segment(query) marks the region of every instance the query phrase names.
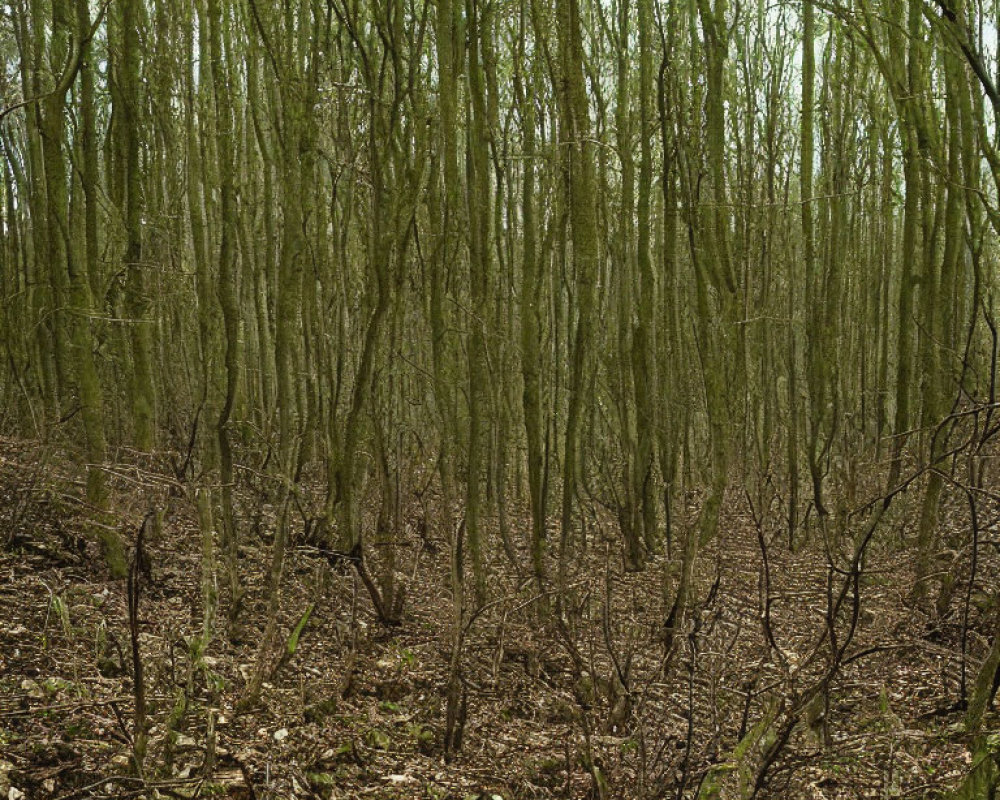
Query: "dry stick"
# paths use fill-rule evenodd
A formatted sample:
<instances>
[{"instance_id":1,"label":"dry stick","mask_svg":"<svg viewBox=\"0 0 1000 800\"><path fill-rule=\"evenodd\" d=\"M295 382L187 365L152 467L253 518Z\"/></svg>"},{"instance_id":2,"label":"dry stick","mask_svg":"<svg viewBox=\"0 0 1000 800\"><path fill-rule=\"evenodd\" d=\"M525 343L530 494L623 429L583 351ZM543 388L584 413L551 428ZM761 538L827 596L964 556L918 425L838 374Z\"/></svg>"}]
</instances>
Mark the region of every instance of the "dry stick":
<instances>
[{"instance_id":1,"label":"dry stick","mask_svg":"<svg viewBox=\"0 0 1000 800\"><path fill-rule=\"evenodd\" d=\"M973 537L969 578L965 596L961 636L960 691L960 702L964 708L967 701L967 673L968 667L967 660L969 617L972 592L977 573L979 540L979 531L977 505L974 493L968 490L967 497L969 503Z\"/></svg>"},{"instance_id":2,"label":"dry stick","mask_svg":"<svg viewBox=\"0 0 1000 800\"><path fill-rule=\"evenodd\" d=\"M978 520L978 512L977 495L981 494L989 499L998 500L998 496L978 485L981 481L981 470L976 476L975 463L970 465L970 473L973 477L972 485L965 484L935 467L930 470L942 477L946 482L965 493L970 509L970 519L973 535L970 562L970 573L965 595L961 639L960 705L964 706L967 701L967 668L968 622L969 618L972 592L978 569L978 555L981 527ZM977 442L974 452L970 454L970 459L975 458L982 450L985 445L998 429L989 430L985 425ZM987 408L987 414L992 414L996 404L991 402L972 411L972 416L977 420L976 427L978 431L978 414Z\"/></svg>"},{"instance_id":3,"label":"dry stick","mask_svg":"<svg viewBox=\"0 0 1000 800\"><path fill-rule=\"evenodd\" d=\"M969 579L966 591L963 616L961 643L961 702L964 707L967 703L967 660L968 626L972 591L976 576L978 563L979 531L976 496L973 489L981 489L982 479L982 470L976 470L976 465L973 459L980 454L987 443L999 428L991 428L992 417L996 406L998 334L996 323L992 316L986 309L984 303L984 317L991 333L992 352L988 401L982 433L975 451L970 458L969 470L972 486L964 487L969 503L973 537ZM998 676L994 676L994 694Z\"/></svg>"},{"instance_id":4,"label":"dry stick","mask_svg":"<svg viewBox=\"0 0 1000 800\"><path fill-rule=\"evenodd\" d=\"M465 613L463 561L463 546L466 522L463 518L457 530L453 532L452 566L453 620L454 628L446 689L446 723L444 739L444 752L446 762L450 760L453 754L461 749L465 719L466 703L465 687L462 672L462 655L466 629L463 623Z\"/></svg>"},{"instance_id":5,"label":"dry stick","mask_svg":"<svg viewBox=\"0 0 1000 800\"><path fill-rule=\"evenodd\" d=\"M605 800L607 794L606 781L595 762L593 754L590 717L586 710L582 710L581 716L582 730L584 738L585 748L586 765L594 786L594 796L599 800ZM567 782L569 784L571 763L567 761Z\"/></svg>"},{"instance_id":6,"label":"dry stick","mask_svg":"<svg viewBox=\"0 0 1000 800\"><path fill-rule=\"evenodd\" d=\"M120 696L101 700L91 700L59 703L12 710L0 711L0 718L7 718L29 716L56 711L74 711L106 705L111 706L133 698L125 696Z\"/></svg>"},{"instance_id":7,"label":"dry stick","mask_svg":"<svg viewBox=\"0 0 1000 800\"><path fill-rule=\"evenodd\" d=\"M655 677L666 675L674 655L680 646L675 638L661 658L655 669L651 670L642 690L634 690L633 694L640 697L634 715L641 720L645 706L650 697L649 689ZM721 582L721 574L718 574L705 599L692 617L694 628L688 638L689 647L693 644L695 659L697 654L697 637L701 632L701 614L711 606L717 595ZM693 690L692 682L694 675L689 665L689 711L684 761L689 760L690 746L692 742ZM654 766L663 762L665 753L670 740L667 736L663 736L650 761ZM646 754L644 737L640 736L640 757L644 762L643 777L650 768L644 764L650 760ZM731 652L741 632L739 625L734 634L732 642L725 652ZM682 793L687 781L686 773L678 788ZM703 773L698 785L702 783L707 773ZM665 789L656 796L665 796ZM643 796L649 796L644 791Z\"/></svg>"},{"instance_id":8,"label":"dry stick","mask_svg":"<svg viewBox=\"0 0 1000 800\"><path fill-rule=\"evenodd\" d=\"M784 653L778 646L774 637L771 619L771 609L772 601L769 558L767 545L763 530L762 517L755 507L748 491L745 492L757 533L758 543L762 557L762 577L764 594L762 623L768 643L780 660L785 671L787 672L788 666Z\"/></svg>"},{"instance_id":9,"label":"dry stick","mask_svg":"<svg viewBox=\"0 0 1000 800\"><path fill-rule=\"evenodd\" d=\"M350 640L348 652L343 665L342 674L337 686L336 697L340 699L346 699L352 691L357 657L357 580L356 575L352 581L351 613L349 630Z\"/></svg>"},{"instance_id":10,"label":"dry stick","mask_svg":"<svg viewBox=\"0 0 1000 800\"><path fill-rule=\"evenodd\" d=\"M991 341L990 376L988 399L986 406L986 416L983 435L977 448L977 454L997 430L997 428L990 429L990 425L993 415L997 408L997 366L998 344L998 331L996 322L983 301L983 313L985 321L990 331Z\"/></svg>"},{"instance_id":11,"label":"dry stick","mask_svg":"<svg viewBox=\"0 0 1000 800\"><path fill-rule=\"evenodd\" d=\"M118 706L116 701L111 701L109 704L113 712L117 722L122 732L123 739L130 749L134 750L134 741L123 716ZM135 780L135 776L127 776L131 779Z\"/></svg>"},{"instance_id":12,"label":"dry stick","mask_svg":"<svg viewBox=\"0 0 1000 800\"><path fill-rule=\"evenodd\" d=\"M626 656L624 668L614 644L610 626L610 610L612 602L612 596L610 562L610 545L606 549L605 576L605 596L602 608L602 631L607 651L612 661L618 679L626 695L630 695L629 676L631 665L631 652Z\"/></svg>"},{"instance_id":13,"label":"dry stick","mask_svg":"<svg viewBox=\"0 0 1000 800\"><path fill-rule=\"evenodd\" d=\"M659 745L656 749L651 758L649 758L644 755L644 759L647 763L644 772L648 772L650 768L648 764L657 765L665 762L665 755L667 747L671 740L667 735L661 737ZM635 715L641 720L643 717L643 712L647 699L649 695L648 691L643 691L640 697L640 702ZM644 737L642 737L641 744L645 753ZM663 770L657 780L662 781ZM661 674L663 670L661 665Z\"/></svg>"},{"instance_id":14,"label":"dry stick","mask_svg":"<svg viewBox=\"0 0 1000 800\"><path fill-rule=\"evenodd\" d=\"M22 520L27 514L31 499L36 486L40 480L43 473L47 468L51 452L50 447L43 448L42 463L38 469L31 472L31 477L24 492L19 492L18 500L15 504L9 521L5 547L9 547L14 541L15 534Z\"/></svg>"},{"instance_id":15,"label":"dry stick","mask_svg":"<svg viewBox=\"0 0 1000 800\"><path fill-rule=\"evenodd\" d=\"M977 495L982 494L990 499L998 500L994 494L982 489L979 485L982 481L982 470L977 471L974 461L970 466L970 474L972 485L965 484L940 470L935 470L946 482L965 493L970 507L970 521L972 529L972 548L970 560L970 574L966 589L964 603L961 640L960 683L960 696L959 705L965 707L967 703L967 669L968 625L972 592L978 569L978 555L981 527L978 520L978 510ZM970 454L970 461L977 456L995 432L984 428L974 452ZM989 406L991 412L993 407L992 402Z\"/></svg>"},{"instance_id":16,"label":"dry stick","mask_svg":"<svg viewBox=\"0 0 1000 800\"><path fill-rule=\"evenodd\" d=\"M142 576L148 558L144 549L144 538L147 526L155 512L150 511L146 515L138 531L133 557L130 562L127 580L128 619L133 667L134 723L134 737L132 745L133 759L138 777L143 778L143 763L146 752L146 701L142 659L140 649L138 612L142 586Z\"/></svg>"},{"instance_id":17,"label":"dry stick","mask_svg":"<svg viewBox=\"0 0 1000 800\"><path fill-rule=\"evenodd\" d=\"M639 699L634 713L636 718L640 720L640 727L644 710L651 697L650 690L653 683L658 677L666 674L677 650L677 644L676 639L667 651L663 652L655 669L650 670L648 677L642 683L642 688L634 690ZM645 764L643 768L643 775L647 774L650 768L648 764L657 765L665 761L665 753L670 740L667 736L663 736L651 758L646 753L644 736L640 736L641 756Z\"/></svg>"},{"instance_id":18,"label":"dry stick","mask_svg":"<svg viewBox=\"0 0 1000 800\"><path fill-rule=\"evenodd\" d=\"M317 552L326 559L329 564L335 567L339 561L345 560L352 564L365 586L374 607L378 621L383 625L390 627L398 626L400 621L385 604L380 592L365 563L361 544L359 541L349 553L323 548L317 548Z\"/></svg>"},{"instance_id":19,"label":"dry stick","mask_svg":"<svg viewBox=\"0 0 1000 800\"><path fill-rule=\"evenodd\" d=\"M828 636L831 640L829 665L821 677L803 692L790 707L772 745L768 749L757 771L751 798L756 798L766 785L769 771L788 742L803 712L821 693L826 691L843 666L845 654L855 635L860 614L860 582L863 560L881 519L890 504L895 492L888 494L872 519L855 549L850 568L843 580L839 594L835 598L832 591L833 575L836 571L831 568L828 598L827 627L816 646L815 654ZM848 628L839 644L835 640L835 624L848 593L852 596Z\"/></svg>"},{"instance_id":20,"label":"dry stick","mask_svg":"<svg viewBox=\"0 0 1000 800\"><path fill-rule=\"evenodd\" d=\"M94 790L111 782L122 783L135 783L141 780L134 776L110 775L103 777L97 781L74 789L67 793L59 796L56 800L74 800L75 798L94 797ZM162 791L169 791L171 787L182 787L195 785L203 782L203 778L190 778L186 779L177 779L152 783L143 783L142 787L116 794L115 798L137 797L154 789ZM170 791L176 797L178 793Z\"/></svg>"},{"instance_id":21,"label":"dry stick","mask_svg":"<svg viewBox=\"0 0 1000 800\"><path fill-rule=\"evenodd\" d=\"M693 620L693 628L688 638L690 653L690 660L688 666L688 712L685 750L682 765L681 777L677 784L676 800L682 800L685 788L690 775L691 761L691 752L693 743L695 710L694 703L694 687L697 668L698 645L697 638L700 626L700 618L696 615Z\"/></svg>"}]
</instances>

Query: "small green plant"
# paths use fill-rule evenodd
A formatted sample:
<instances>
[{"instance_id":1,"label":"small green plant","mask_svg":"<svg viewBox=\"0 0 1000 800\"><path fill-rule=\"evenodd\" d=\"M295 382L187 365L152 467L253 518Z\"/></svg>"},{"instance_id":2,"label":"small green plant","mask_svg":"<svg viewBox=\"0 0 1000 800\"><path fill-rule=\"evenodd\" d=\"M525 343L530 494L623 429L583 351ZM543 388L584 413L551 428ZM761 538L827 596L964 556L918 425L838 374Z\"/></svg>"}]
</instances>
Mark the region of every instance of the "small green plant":
<instances>
[{"instance_id":1,"label":"small green plant","mask_svg":"<svg viewBox=\"0 0 1000 800\"><path fill-rule=\"evenodd\" d=\"M224 676L213 670L203 663L203 673L207 687L212 694L217 695L222 694L225 689L225 680Z\"/></svg>"},{"instance_id":2,"label":"small green plant","mask_svg":"<svg viewBox=\"0 0 1000 800\"><path fill-rule=\"evenodd\" d=\"M66 724L64 731L64 736L67 740L78 739L86 739L90 738L93 732L91 727L86 721L76 721Z\"/></svg>"},{"instance_id":3,"label":"small green plant","mask_svg":"<svg viewBox=\"0 0 1000 800\"><path fill-rule=\"evenodd\" d=\"M73 683L64 679L57 677L48 677L42 682L42 686L45 691L50 697L54 697L65 691L72 691L76 689Z\"/></svg>"},{"instance_id":4,"label":"small green plant","mask_svg":"<svg viewBox=\"0 0 1000 800\"><path fill-rule=\"evenodd\" d=\"M321 724L328 718L337 712L339 705L337 697L335 695L312 704L305 709L304 714L306 721L316 724Z\"/></svg>"},{"instance_id":5,"label":"small green plant","mask_svg":"<svg viewBox=\"0 0 1000 800\"><path fill-rule=\"evenodd\" d=\"M339 745L334 751L334 760L341 760L349 757L353 757L354 753L354 742L351 740L346 740Z\"/></svg>"},{"instance_id":6,"label":"small green plant","mask_svg":"<svg viewBox=\"0 0 1000 800\"><path fill-rule=\"evenodd\" d=\"M434 745L435 738L433 730L419 723L409 723L406 728L407 735L415 741L417 745L422 751L430 748Z\"/></svg>"},{"instance_id":7,"label":"small green plant","mask_svg":"<svg viewBox=\"0 0 1000 800\"><path fill-rule=\"evenodd\" d=\"M50 601L50 607L52 614L58 618L64 635L68 638L72 636L72 627L68 608L61 596L53 594Z\"/></svg>"},{"instance_id":8,"label":"small green plant","mask_svg":"<svg viewBox=\"0 0 1000 800\"><path fill-rule=\"evenodd\" d=\"M325 772L307 772L306 777L313 790L325 796L329 795L336 785L336 777L332 774Z\"/></svg>"},{"instance_id":9,"label":"small green plant","mask_svg":"<svg viewBox=\"0 0 1000 800\"><path fill-rule=\"evenodd\" d=\"M383 731L376 728L368 730L367 737L368 741L371 746L377 749L384 750L388 750L391 744L391 737Z\"/></svg>"}]
</instances>

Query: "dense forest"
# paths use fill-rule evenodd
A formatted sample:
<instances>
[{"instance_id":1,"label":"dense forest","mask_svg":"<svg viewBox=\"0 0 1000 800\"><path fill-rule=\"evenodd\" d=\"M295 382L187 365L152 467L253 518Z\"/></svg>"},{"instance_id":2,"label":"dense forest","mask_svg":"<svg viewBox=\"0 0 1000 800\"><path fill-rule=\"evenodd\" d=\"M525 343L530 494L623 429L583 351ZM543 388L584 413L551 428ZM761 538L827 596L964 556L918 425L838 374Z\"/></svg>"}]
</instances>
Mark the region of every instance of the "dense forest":
<instances>
[{"instance_id":1,"label":"dense forest","mask_svg":"<svg viewBox=\"0 0 1000 800\"><path fill-rule=\"evenodd\" d=\"M1000 782L995 698L1000 678L1000 406L997 399L1000 112L997 0L10 0L0 5L0 782L5 797L599 797L994 797Z\"/></svg>"}]
</instances>

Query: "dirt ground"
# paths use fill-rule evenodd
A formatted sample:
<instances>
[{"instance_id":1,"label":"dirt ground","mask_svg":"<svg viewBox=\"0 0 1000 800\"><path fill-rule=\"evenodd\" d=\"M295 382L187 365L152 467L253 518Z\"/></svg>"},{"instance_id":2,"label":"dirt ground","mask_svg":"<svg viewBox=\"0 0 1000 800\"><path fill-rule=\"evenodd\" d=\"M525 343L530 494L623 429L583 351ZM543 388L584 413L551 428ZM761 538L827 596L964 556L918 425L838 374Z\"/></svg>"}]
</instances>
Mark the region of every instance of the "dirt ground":
<instances>
[{"instance_id":1,"label":"dirt ground","mask_svg":"<svg viewBox=\"0 0 1000 800\"><path fill-rule=\"evenodd\" d=\"M352 566L332 567L301 534L304 520L297 518L282 585L279 649L309 607L313 606L294 655L282 664L273 652L260 703L241 713L236 707L253 667L265 617L264 585L275 510L244 480L237 491L241 570L247 595L237 627L229 629L225 581L219 576L220 608L214 636L200 664L192 664L189 644L202 627L200 545L195 508L164 469L138 462L115 469L110 522L131 542L150 506L167 508L160 535L149 542L150 568L137 613L150 729L142 778L133 764L134 696L125 582L108 579L87 529L97 514L80 503L81 470L55 450L3 439L0 443L0 798L232 797L237 798L584 798L737 797L751 789L774 737L757 724L769 714L780 723L816 684L831 662L827 608L866 516L827 536L812 522L792 555L778 513L758 530L746 501L734 490L725 505L719 535L699 556L695 608L668 648L663 628L673 579L665 554L638 574L624 573L612 523L594 515L575 546L561 620L545 610L534 580L512 565L499 546L488 548L489 602L470 623L462 659L465 720L461 750L445 759L443 740L452 622L446 535L427 496L408 505L395 556L398 579L407 585L402 625L382 627ZM940 610L909 607L914 520L904 509L918 506L916 491L893 506L872 542L861 579L855 632L827 692L803 706L758 788L760 797L846 798L943 797L960 783L973 761L972 743L961 729L963 685L968 692L990 641L998 548L982 547L970 585L970 547L946 550L941 569L953 591ZM942 510L943 541L967 541L967 510L953 497ZM697 517L697 496L674 519L672 548ZM515 544L526 567L525 519L511 515ZM373 545L369 566L378 575L385 552ZM845 636L851 621L848 613L834 625L834 637ZM998 717L990 710L985 728L996 730Z\"/></svg>"}]
</instances>

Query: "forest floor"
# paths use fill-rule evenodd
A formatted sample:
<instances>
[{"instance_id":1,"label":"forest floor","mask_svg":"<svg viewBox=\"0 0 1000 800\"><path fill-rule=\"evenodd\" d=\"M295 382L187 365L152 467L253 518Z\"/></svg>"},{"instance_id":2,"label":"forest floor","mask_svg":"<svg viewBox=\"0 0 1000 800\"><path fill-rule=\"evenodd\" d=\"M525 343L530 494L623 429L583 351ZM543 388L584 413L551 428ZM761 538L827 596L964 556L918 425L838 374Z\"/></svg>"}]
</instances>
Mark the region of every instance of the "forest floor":
<instances>
[{"instance_id":1,"label":"forest floor","mask_svg":"<svg viewBox=\"0 0 1000 800\"><path fill-rule=\"evenodd\" d=\"M446 760L442 748L452 624L446 536L437 521L418 522L434 498L408 504L396 551L397 576L408 585L402 625L381 627L353 568L335 569L294 535L282 588L279 648L311 604L315 604L293 656L270 674L258 705L240 713L235 709L253 666L266 614L264 592L274 512L258 492L237 491L242 581L247 593L237 631L228 631L224 579L215 636L198 668L192 669L188 643L202 628L199 532L194 504L181 493L170 502L160 537L148 543L151 573L137 612L150 726L144 785L132 764L134 697L125 581L110 581L84 528L94 514L79 503L81 470L56 452L29 442L0 440L0 798L168 797L301 798L428 798L737 797L741 779L752 784L768 743L765 737L744 752L733 749L769 712L777 720L823 676L830 654L825 639L829 581L835 596L841 580L818 531L791 554L780 521L757 528L746 501L731 493L717 539L701 551L691 624L665 649L665 566L656 561L640 574L624 573L611 525L594 516L573 555L563 625L542 614L534 582L516 571L499 547L488 549L489 601L470 625L462 658L466 708L462 750ZM909 607L913 521L909 513L893 512L873 541L862 580L856 632L827 693L803 712L768 769L760 796L822 798L945 797L970 769L972 742L960 731L962 682L970 687L988 643L990 585L967 583L967 554L955 553L953 597L939 612ZM113 472L112 518L130 542L154 498L159 503L174 483L167 473L138 462ZM696 520L697 501L675 515L675 538ZM942 527L968 525L958 502L943 509ZM984 550L978 572L994 581L998 566ZM769 593L771 647L762 619ZM511 519L518 546L525 520ZM381 556L374 547L369 567L377 575ZM986 728L998 728L991 710Z\"/></svg>"}]
</instances>

